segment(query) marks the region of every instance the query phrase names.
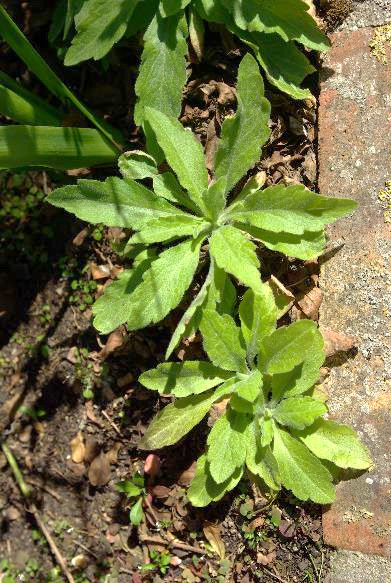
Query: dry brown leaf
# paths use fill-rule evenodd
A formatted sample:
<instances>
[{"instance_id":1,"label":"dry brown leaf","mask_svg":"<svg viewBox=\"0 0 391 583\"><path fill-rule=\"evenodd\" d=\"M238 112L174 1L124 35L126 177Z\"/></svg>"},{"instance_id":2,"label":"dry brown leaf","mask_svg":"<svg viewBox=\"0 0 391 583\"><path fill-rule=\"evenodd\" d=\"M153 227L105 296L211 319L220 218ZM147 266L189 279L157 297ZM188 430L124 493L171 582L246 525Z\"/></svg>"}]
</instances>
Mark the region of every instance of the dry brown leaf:
<instances>
[{"instance_id":1,"label":"dry brown leaf","mask_svg":"<svg viewBox=\"0 0 391 583\"><path fill-rule=\"evenodd\" d=\"M272 275L270 279L266 282L272 290L277 307L279 312L278 315L279 318L286 314L292 306L294 302L294 296L276 277Z\"/></svg>"},{"instance_id":2,"label":"dry brown leaf","mask_svg":"<svg viewBox=\"0 0 391 583\"><path fill-rule=\"evenodd\" d=\"M106 453L106 456L110 464L115 464L118 460L118 455L120 450L122 446L122 444L118 442L116 442L112 448Z\"/></svg>"},{"instance_id":3,"label":"dry brown leaf","mask_svg":"<svg viewBox=\"0 0 391 583\"><path fill-rule=\"evenodd\" d=\"M194 477L195 475L197 462L193 462L189 468L188 468L183 472L182 472L177 481L180 486L188 486Z\"/></svg>"},{"instance_id":4,"label":"dry brown leaf","mask_svg":"<svg viewBox=\"0 0 391 583\"><path fill-rule=\"evenodd\" d=\"M324 348L326 356L327 357L333 356L340 352L348 352L353 348L358 346L359 342L354 336L344 335L327 328L322 328L321 330L325 343Z\"/></svg>"},{"instance_id":5,"label":"dry brown leaf","mask_svg":"<svg viewBox=\"0 0 391 583\"><path fill-rule=\"evenodd\" d=\"M297 301L298 305L306 317L314 321L318 321L319 311L320 307L322 303L324 295L322 290L317 287L313 287L309 292L305 294L303 298Z\"/></svg>"},{"instance_id":6,"label":"dry brown leaf","mask_svg":"<svg viewBox=\"0 0 391 583\"><path fill-rule=\"evenodd\" d=\"M112 353L119 348L124 344L124 336L121 329L117 329L109 335L108 339L106 344L100 352L99 355L102 359L106 358Z\"/></svg>"},{"instance_id":7,"label":"dry brown leaf","mask_svg":"<svg viewBox=\"0 0 391 583\"><path fill-rule=\"evenodd\" d=\"M99 452L99 447L98 443L93 437L89 436L86 439L85 446L85 450L84 459L86 462L90 462L97 457L97 456Z\"/></svg>"},{"instance_id":8,"label":"dry brown leaf","mask_svg":"<svg viewBox=\"0 0 391 583\"><path fill-rule=\"evenodd\" d=\"M94 262L90 262L90 269L91 277L95 280L97 280L106 279L110 277L111 273L110 267L107 265L98 265Z\"/></svg>"},{"instance_id":9,"label":"dry brown leaf","mask_svg":"<svg viewBox=\"0 0 391 583\"><path fill-rule=\"evenodd\" d=\"M92 462L89 468L88 473L88 478L90 482L93 486L102 486L106 485L109 481L111 477L111 472L110 463L108 457L102 451Z\"/></svg>"},{"instance_id":10,"label":"dry brown leaf","mask_svg":"<svg viewBox=\"0 0 391 583\"><path fill-rule=\"evenodd\" d=\"M84 439L82 432L80 432L70 441L71 453L71 458L73 462L78 463L83 462L86 450L85 446Z\"/></svg>"},{"instance_id":11,"label":"dry brown leaf","mask_svg":"<svg viewBox=\"0 0 391 583\"><path fill-rule=\"evenodd\" d=\"M77 247L81 246L84 242L90 231L89 227L85 227L76 235L72 241L72 244Z\"/></svg>"},{"instance_id":12,"label":"dry brown leaf","mask_svg":"<svg viewBox=\"0 0 391 583\"><path fill-rule=\"evenodd\" d=\"M134 375L130 372L125 375L117 379L117 385L119 388L123 388L131 384L134 380Z\"/></svg>"},{"instance_id":13,"label":"dry brown leaf","mask_svg":"<svg viewBox=\"0 0 391 583\"><path fill-rule=\"evenodd\" d=\"M212 523L207 523L203 528L203 532L205 537L211 546L214 551L221 559L225 559L225 547L220 535L220 526Z\"/></svg>"}]
</instances>

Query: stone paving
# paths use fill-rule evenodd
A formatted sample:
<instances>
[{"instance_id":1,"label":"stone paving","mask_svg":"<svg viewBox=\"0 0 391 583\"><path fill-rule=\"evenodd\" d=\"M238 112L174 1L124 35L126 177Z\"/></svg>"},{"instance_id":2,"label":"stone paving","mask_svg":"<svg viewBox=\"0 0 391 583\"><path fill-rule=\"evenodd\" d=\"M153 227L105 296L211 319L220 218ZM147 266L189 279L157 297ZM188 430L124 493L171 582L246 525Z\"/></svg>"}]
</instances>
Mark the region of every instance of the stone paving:
<instances>
[{"instance_id":1,"label":"stone paving","mask_svg":"<svg viewBox=\"0 0 391 583\"><path fill-rule=\"evenodd\" d=\"M356 12L339 32L332 35L333 47L324 59L321 84L319 118L319 190L324 195L353 197L360 205L354 217L340 222L330 230L331 240L346 243L342 250L323 267L321 281L325 296L319 324L359 338L358 349L334 367L326 384L330 397L329 405L332 416L355 427L371 450L375 466L370 472L349 481L341 481L337 489L337 500L323 516L325 542L337 548L391 557L391 297L391 224L387 222L387 201L378 194L391 177L391 44L384 47L388 63L381 63L370 54L369 44L375 31L372 27L356 28L364 24L380 24L391 20L391 0L375 0L359 4ZM343 551L332 556L332 571L326 583L385 583L391 580L391 561Z\"/></svg>"}]
</instances>

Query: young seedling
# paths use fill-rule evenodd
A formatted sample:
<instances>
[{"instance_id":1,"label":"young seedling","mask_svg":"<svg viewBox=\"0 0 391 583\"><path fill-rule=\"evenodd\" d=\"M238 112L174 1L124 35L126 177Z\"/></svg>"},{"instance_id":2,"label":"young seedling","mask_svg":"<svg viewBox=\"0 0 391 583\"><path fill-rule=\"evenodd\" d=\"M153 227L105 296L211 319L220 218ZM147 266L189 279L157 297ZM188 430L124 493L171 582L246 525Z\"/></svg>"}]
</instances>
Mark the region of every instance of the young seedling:
<instances>
[{"instance_id":1,"label":"young seedling","mask_svg":"<svg viewBox=\"0 0 391 583\"><path fill-rule=\"evenodd\" d=\"M119 492L124 493L131 502L132 506L129 513L129 519L132 524L136 526L140 525L144 517L143 503L144 499L147 494L145 488L143 476L137 474L130 480L121 481L116 484L116 488Z\"/></svg>"},{"instance_id":2,"label":"young seedling","mask_svg":"<svg viewBox=\"0 0 391 583\"><path fill-rule=\"evenodd\" d=\"M149 450L165 447L176 443L201 421L215 403L228 400L225 410L208 435L206 453L199 458L196 473L188 492L189 500L196 506L204 506L223 497L225 493L235 487L245 472L271 489L278 491L282 485L300 499L326 504L334 500L335 493L331 475L323 460L342 468L367 469L371 463L368 452L351 428L324 418L328 408L318 397L314 390L324 358L323 339L314 322L304 320L276 329L275 315L277 310L270 287L262 283L260 292L256 294L250 289L245 294L239 308L240 328L231 316L207 310L201 324L204 348L211 361L190 361L160 364L157 368L143 373L139 380L144 386L165 395L174 395L177 399L161 411L152 422L142 440L141 447Z\"/></svg>"},{"instance_id":3,"label":"young seedling","mask_svg":"<svg viewBox=\"0 0 391 583\"><path fill-rule=\"evenodd\" d=\"M93 306L95 328L107 334L126 321L130 330L139 329L160 321L180 302L197 274L203 282L198 293L186 311L174 333L167 351L167 358L183 336L189 336L198 328L205 309L216 309L222 312L229 312L236 298L231 276L258 294L261 289L257 244L302 259L314 258L322 252L325 244L324 225L351 213L356 205L353 200L322 197L300 185L284 186L280 184L261 190L256 179L251 179L236 196L229 195L245 174L259 160L262 146L268 139L270 105L263 95L263 82L256 61L246 54L239 68L237 91L238 105L235 116L224 120L215 160L213 177L210 183L201 145L177 120L153 109L148 109L148 123L156 139L156 149L162 151L173 171L160 174L153 158L139 152L120 159L120 169L124 176L123 180L113 177L101 182L94 180L79 180L78 184L57 189L47 198L51 204L66 209L85 221L132 229L137 232L130 238L128 245L136 257L132 269L126 269ZM153 181L153 191L137 180L147 178Z\"/></svg>"}]
</instances>

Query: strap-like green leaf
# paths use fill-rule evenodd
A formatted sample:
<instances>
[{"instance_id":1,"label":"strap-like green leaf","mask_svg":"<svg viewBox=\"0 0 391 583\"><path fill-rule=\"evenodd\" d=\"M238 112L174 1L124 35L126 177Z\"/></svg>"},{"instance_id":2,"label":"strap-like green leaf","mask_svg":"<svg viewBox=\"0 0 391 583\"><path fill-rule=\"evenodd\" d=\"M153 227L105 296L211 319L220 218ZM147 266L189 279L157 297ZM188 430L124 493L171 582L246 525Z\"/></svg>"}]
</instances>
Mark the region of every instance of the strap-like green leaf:
<instances>
[{"instance_id":1,"label":"strap-like green leaf","mask_svg":"<svg viewBox=\"0 0 391 583\"><path fill-rule=\"evenodd\" d=\"M235 392L231 395L230 404L235 411L242 413L253 413L255 405L259 406L259 402L263 403L263 393L262 389L263 383L263 378L261 373L256 368L248 375L240 375L237 381L233 386Z\"/></svg>"},{"instance_id":2,"label":"strap-like green leaf","mask_svg":"<svg viewBox=\"0 0 391 583\"><path fill-rule=\"evenodd\" d=\"M147 107L146 112L148 122L151 126L156 136L158 142L165 154L167 161L176 174L181 184L188 192L193 201L197 204L200 209L204 209L203 194L208 189L208 174L205 165L202 147L193 134L182 126L179 121L161 112Z\"/></svg>"},{"instance_id":3,"label":"strap-like green leaf","mask_svg":"<svg viewBox=\"0 0 391 583\"><path fill-rule=\"evenodd\" d=\"M245 460L246 452L246 430L248 423L247 416L230 410L228 410L215 424L209 434L207 442L208 444L207 459L209 463L210 474L216 483L220 484L232 477L238 467L242 466Z\"/></svg>"},{"instance_id":4,"label":"strap-like green leaf","mask_svg":"<svg viewBox=\"0 0 391 583\"><path fill-rule=\"evenodd\" d=\"M214 311L207 309L204 313L200 327L203 338L203 342L204 348L212 362L217 366L226 370L232 371L247 372L245 361L246 354L244 349L240 330L235 324L234 320L227 314L221 315Z\"/></svg>"},{"instance_id":5,"label":"strap-like green leaf","mask_svg":"<svg viewBox=\"0 0 391 583\"><path fill-rule=\"evenodd\" d=\"M318 380L320 375L320 370L325 358L323 337L317 328L312 339L312 346L310 350L306 351L304 361L286 373L274 374L271 380L272 391L274 400L278 401L282 396L286 397L290 397L298 395L311 389Z\"/></svg>"},{"instance_id":6,"label":"strap-like green leaf","mask_svg":"<svg viewBox=\"0 0 391 583\"><path fill-rule=\"evenodd\" d=\"M185 397L191 395L199 394L219 385L232 376L232 373L222 370L210 363L205 361L184 361L186 362L165 363L161 364L155 369L144 372L139 378L139 382L149 389L157 391L162 394L173 394L177 397Z\"/></svg>"},{"instance_id":7,"label":"strap-like green leaf","mask_svg":"<svg viewBox=\"0 0 391 583\"><path fill-rule=\"evenodd\" d=\"M159 449L167 446L172 445L178 441L196 426L205 416L214 402L220 399L224 394L224 389L218 389L213 391L199 395L192 396L177 400L167 406L155 416L148 428L139 446L142 449Z\"/></svg>"},{"instance_id":8,"label":"strap-like green leaf","mask_svg":"<svg viewBox=\"0 0 391 583\"><path fill-rule=\"evenodd\" d=\"M217 311L220 314L232 314L236 303L237 297L236 289L227 273L216 265L212 256L211 261L211 266L213 266L213 270L212 277L208 292L208 297L205 308Z\"/></svg>"},{"instance_id":9,"label":"strap-like green leaf","mask_svg":"<svg viewBox=\"0 0 391 583\"><path fill-rule=\"evenodd\" d=\"M81 219L93 223L103 223L108 226L141 229L149 223L152 219L168 217L189 216L184 213L137 182L125 181L115 177L110 177L103 182L92 180L79 180L76 186L66 186L55 190L47 199L52 205L63 208Z\"/></svg>"},{"instance_id":10,"label":"strap-like green leaf","mask_svg":"<svg viewBox=\"0 0 391 583\"><path fill-rule=\"evenodd\" d=\"M259 421L261 436L260 442L262 447L266 447L272 442L274 433L274 423L272 419L273 418L261 416Z\"/></svg>"},{"instance_id":11,"label":"strap-like green leaf","mask_svg":"<svg viewBox=\"0 0 391 583\"><path fill-rule=\"evenodd\" d=\"M276 421L281 424L296 429L302 429L313 424L316 419L327 412L327 406L323 403L308 396L297 396L284 399L277 405L273 411L273 416Z\"/></svg>"},{"instance_id":12,"label":"strap-like green leaf","mask_svg":"<svg viewBox=\"0 0 391 583\"><path fill-rule=\"evenodd\" d=\"M190 285L195 273L199 260L199 253L202 239L194 240L190 239L163 251L143 276L143 280L129 299L129 311L126 316L129 329L134 330L143 328L149 325L160 321L173 309L179 304Z\"/></svg>"},{"instance_id":13,"label":"strap-like green leaf","mask_svg":"<svg viewBox=\"0 0 391 583\"><path fill-rule=\"evenodd\" d=\"M238 0L234 3L230 0L220 0L228 10L232 11L237 25L241 28L250 31L256 31L270 33L276 33L281 36L284 41L296 40L309 48L319 51L329 50L330 44L327 38L321 31L314 20L308 13L309 5L301 0Z\"/></svg>"},{"instance_id":14,"label":"strap-like green leaf","mask_svg":"<svg viewBox=\"0 0 391 583\"><path fill-rule=\"evenodd\" d=\"M269 136L268 122L270 114L270 104L264 96L264 87L258 64L251 55L247 54L243 59L239 67L237 90L238 108L234 117L225 119L221 132L221 140L216 154L215 165L215 179L226 178L226 192L230 191L240 179L259 160L262 146L267 140Z\"/></svg>"},{"instance_id":15,"label":"strap-like green leaf","mask_svg":"<svg viewBox=\"0 0 391 583\"><path fill-rule=\"evenodd\" d=\"M319 419L316 423L304 431L296 434L304 443L317 457L331 461L338 466L343 468L366 469L372 465L372 463L369 452L366 446L360 442L359 437L353 429L346 425L339 424L330 420Z\"/></svg>"},{"instance_id":16,"label":"strap-like green leaf","mask_svg":"<svg viewBox=\"0 0 391 583\"><path fill-rule=\"evenodd\" d=\"M270 287L266 284L261 284L260 292L256 294L250 289L246 291L240 304L239 311L242 332L246 342L247 348L247 359L249 363L252 363L259 351L263 337L269 336L275 330L277 311L273 293Z\"/></svg>"},{"instance_id":17,"label":"strap-like green leaf","mask_svg":"<svg viewBox=\"0 0 391 583\"><path fill-rule=\"evenodd\" d=\"M62 170L108 164L112 164L118 155L118 151L94 129L36 126L13 126L0 126L0 169L8 169L19 168L28 166L53 168Z\"/></svg>"},{"instance_id":18,"label":"strap-like green leaf","mask_svg":"<svg viewBox=\"0 0 391 583\"><path fill-rule=\"evenodd\" d=\"M167 17L177 13L185 8L189 4L191 0L161 0L160 7L161 12L163 17Z\"/></svg>"},{"instance_id":19,"label":"strap-like green leaf","mask_svg":"<svg viewBox=\"0 0 391 583\"><path fill-rule=\"evenodd\" d=\"M0 35L23 61L31 72L38 77L45 86L64 103L70 101L102 134L118 148L117 144L123 140L121 133L110 126L89 110L59 78L34 48L21 31L9 16L4 7L0 5Z\"/></svg>"},{"instance_id":20,"label":"strap-like green leaf","mask_svg":"<svg viewBox=\"0 0 391 583\"><path fill-rule=\"evenodd\" d=\"M73 39L70 47L67 52L63 63L68 66L75 65L83 61L91 59L98 60L102 59L111 49L124 35L134 10L140 0L99 0L86 0L81 9L75 17L75 22L77 33Z\"/></svg>"},{"instance_id":21,"label":"strap-like green leaf","mask_svg":"<svg viewBox=\"0 0 391 583\"><path fill-rule=\"evenodd\" d=\"M256 247L244 234L234 227L230 225L225 225L216 229L213 233L210 239L210 252L218 266L225 271L231 274L243 283L257 292L261 290L261 280L259 270L260 265L256 253Z\"/></svg>"},{"instance_id":22,"label":"strap-like green leaf","mask_svg":"<svg viewBox=\"0 0 391 583\"><path fill-rule=\"evenodd\" d=\"M192 505L196 507L202 507L207 506L210 502L220 500L225 494L233 489L239 482L243 473L243 466L237 468L232 477L220 484L217 484L210 475L209 464L204 454L197 461L197 467L195 476L192 481L188 490L188 498Z\"/></svg>"},{"instance_id":23,"label":"strap-like green leaf","mask_svg":"<svg viewBox=\"0 0 391 583\"><path fill-rule=\"evenodd\" d=\"M324 250L326 243L326 239L324 230L317 232L306 232L302 235L294 235L287 233L268 231L254 227L249 224L235 223L238 228L245 231L251 235L254 239L258 240L268 248L274 251L278 251L288 256L304 260L309 260L318 257Z\"/></svg>"},{"instance_id":24,"label":"strap-like green leaf","mask_svg":"<svg viewBox=\"0 0 391 583\"><path fill-rule=\"evenodd\" d=\"M4 73L0 71L0 112L10 118L20 123L31 125L50 126L60 126L64 115L62 112L50 105L33 93L28 90Z\"/></svg>"},{"instance_id":25,"label":"strap-like green leaf","mask_svg":"<svg viewBox=\"0 0 391 583\"><path fill-rule=\"evenodd\" d=\"M258 363L259 368L263 373L268 374L288 372L306 359L307 355L311 352L314 339L317 333L317 328L314 322L307 320L300 320L288 326L279 328L271 335L263 339L260 349Z\"/></svg>"},{"instance_id":26,"label":"strap-like green leaf","mask_svg":"<svg viewBox=\"0 0 391 583\"><path fill-rule=\"evenodd\" d=\"M226 186L227 182L226 177L221 177L221 178L208 187L209 188L204 195L205 206L208 212L208 216L214 221L216 220L220 213L224 209L226 202Z\"/></svg>"},{"instance_id":27,"label":"strap-like green leaf","mask_svg":"<svg viewBox=\"0 0 391 583\"><path fill-rule=\"evenodd\" d=\"M130 239L128 243L141 244L148 244L169 241L189 236L196 237L203 231L207 231L209 223L206 222L199 218L188 215L189 216L177 216L163 217L151 220L147 225Z\"/></svg>"},{"instance_id":28,"label":"strap-like green leaf","mask_svg":"<svg viewBox=\"0 0 391 583\"><path fill-rule=\"evenodd\" d=\"M172 172L168 171L161 174L159 174L153 177L153 189L156 195L170 201L181 205L191 210L196 214L201 214L199 210L184 191L181 187L175 175Z\"/></svg>"},{"instance_id":29,"label":"strap-like green leaf","mask_svg":"<svg viewBox=\"0 0 391 583\"><path fill-rule=\"evenodd\" d=\"M327 504L332 502L335 498L335 491L332 483L330 474L317 458L309 451L305 445L285 431L276 427L274 433L273 450L273 454L277 462L282 483L287 488L292 491L295 496L302 500L309 500L321 504Z\"/></svg>"},{"instance_id":30,"label":"strap-like green leaf","mask_svg":"<svg viewBox=\"0 0 391 583\"><path fill-rule=\"evenodd\" d=\"M348 199L340 199L332 197L324 197L312 192L302 185L277 185L249 195L229 214L229 208L226 214L232 220L250 224L257 228L278 233L282 232L297 235L303 235L305 231L319 232L327 224L353 212L357 205L355 201Z\"/></svg>"},{"instance_id":31,"label":"strap-like green leaf","mask_svg":"<svg viewBox=\"0 0 391 583\"><path fill-rule=\"evenodd\" d=\"M182 92L187 78L185 57L188 51L186 40L186 21L182 12L164 19L157 11L144 35L144 49L142 55L139 73L136 83L135 89L138 100L135 109L135 121L137 125L142 125L148 115L145 111L145 107L151 107L171 117L178 118L181 112Z\"/></svg>"},{"instance_id":32,"label":"strap-like green leaf","mask_svg":"<svg viewBox=\"0 0 391 583\"><path fill-rule=\"evenodd\" d=\"M248 426L246 432L246 464L251 473L262 478L264 481L271 489L278 490L280 487L277 464L273 456L269 447L263 447L260 441L259 430L256 422L254 419Z\"/></svg>"}]
</instances>

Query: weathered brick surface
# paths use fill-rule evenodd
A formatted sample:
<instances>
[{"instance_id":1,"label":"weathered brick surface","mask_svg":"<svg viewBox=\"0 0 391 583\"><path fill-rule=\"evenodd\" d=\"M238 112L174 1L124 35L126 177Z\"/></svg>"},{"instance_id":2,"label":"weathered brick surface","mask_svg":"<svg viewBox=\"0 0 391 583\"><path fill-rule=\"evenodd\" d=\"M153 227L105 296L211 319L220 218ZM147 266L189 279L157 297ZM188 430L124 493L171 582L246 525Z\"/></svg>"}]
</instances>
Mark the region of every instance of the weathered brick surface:
<instances>
[{"instance_id":1,"label":"weathered brick surface","mask_svg":"<svg viewBox=\"0 0 391 583\"><path fill-rule=\"evenodd\" d=\"M391 432L391 225L385 222L384 206L378 198L379 191L391 177L391 47L387 47L388 65L382 64L372 57L368 47L373 31L368 28L350 32L344 31L334 34L332 49L325 59L320 98L319 146L320 192L332 196L348 196L358 201L360 206L353 218L341 221L329 230L330 238L345 241L345 248L323 267L321 282L326 296L321 312L321 324L342 333L351 334L361 338L358 353L333 369L326 385L330 395L329 407L332 416L355 427L369 447L375 463L374 470L353 480L341 482L337 490L337 500L324 515L324 536L327 543L340 548L391 556L391 485L390 480Z\"/></svg>"}]
</instances>

